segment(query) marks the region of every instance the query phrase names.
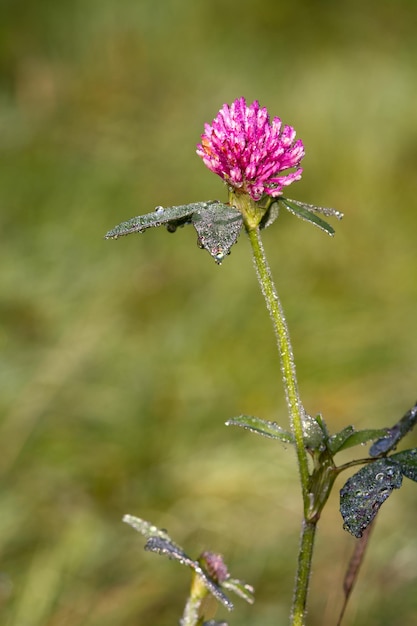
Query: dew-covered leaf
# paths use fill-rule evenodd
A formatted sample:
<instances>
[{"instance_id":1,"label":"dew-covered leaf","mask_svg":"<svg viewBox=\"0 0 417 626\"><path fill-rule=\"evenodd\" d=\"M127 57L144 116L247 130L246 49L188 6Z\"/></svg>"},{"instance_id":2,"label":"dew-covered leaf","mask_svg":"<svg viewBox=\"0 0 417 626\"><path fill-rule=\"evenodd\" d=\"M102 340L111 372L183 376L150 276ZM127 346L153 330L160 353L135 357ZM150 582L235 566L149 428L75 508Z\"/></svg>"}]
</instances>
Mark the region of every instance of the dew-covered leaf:
<instances>
[{"instance_id":1,"label":"dew-covered leaf","mask_svg":"<svg viewBox=\"0 0 417 626\"><path fill-rule=\"evenodd\" d=\"M340 220L343 218L344 214L337 210L332 208L319 206L307 203L292 199L285 198L286 201L306 210L313 213L319 213L328 217L334 217Z\"/></svg>"},{"instance_id":2,"label":"dew-covered leaf","mask_svg":"<svg viewBox=\"0 0 417 626\"><path fill-rule=\"evenodd\" d=\"M173 546L180 551L183 549L173 541L165 530L160 529L154 525L147 521L137 517L127 514L123 518L123 522L128 524L138 532L148 539L152 537L157 537L162 539L168 542Z\"/></svg>"},{"instance_id":3,"label":"dew-covered leaf","mask_svg":"<svg viewBox=\"0 0 417 626\"><path fill-rule=\"evenodd\" d=\"M228 578L222 583L222 587L227 590L233 592L240 597L250 604L253 604L255 600L254 595L254 588L250 585L243 582L239 580L235 579Z\"/></svg>"},{"instance_id":4,"label":"dew-covered leaf","mask_svg":"<svg viewBox=\"0 0 417 626\"><path fill-rule=\"evenodd\" d=\"M273 224L279 215L279 205L278 201L270 202L270 205L267 210L260 223L260 229L264 229L268 227Z\"/></svg>"},{"instance_id":5,"label":"dew-covered leaf","mask_svg":"<svg viewBox=\"0 0 417 626\"><path fill-rule=\"evenodd\" d=\"M335 217L340 220L344 215L340 212L330 208L321 207L282 197L278 197L278 201L282 203L291 213L313 224L329 234L329 235L333 236L335 232L334 228L316 214L319 213L331 217Z\"/></svg>"},{"instance_id":6,"label":"dew-covered leaf","mask_svg":"<svg viewBox=\"0 0 417 626\"><path fill-rule=\"evenodd\" d=\"M323 445L327 438L327 433L321 416L320 415L314 418L303 411L302 418L303 439L306 447L312 450L320 449Z\"/></svg>"},{"instance_id":7,"label":"dew-covered leaf","mask_svg":"<svg viewBox=\"0 0 417 626\"><path fill-rule=\"evenodd\" d=\"M181 547L176 544L169 536L167 532L140 518L129 515L125 515L122 520L131 526L147 538L145 546L145 550L151 551L177 561L189 567L200 577L211 594L229 610L233 610L233 604L218 585L211 579L201 566L199 562L190 558Z\"/></svg>"},{"instance_id":8,"label":"dew-covered leaf","mask_svg":"<svg viewBox=\"0 0 417 626\"><path fill-rule=\"evenodd\" d=\"M387 458L382 458L363 467L345 483L340 492L340 509L344 522L344 528L356 537L361 537L363 532L375 517L382 504L387 499L394 489L400 488L402 483L402 473L400 464Z\"/></svg>"},{"instance_id":9,"label":"dew-covered leaf","mask_svg":"<svg viewBox=\"0 0 417 626\"><path fill-rule=\"evenodd\" d=\"M385 432L385 429L368 429L356 431L353 426L348 426L338 433L331 436L328 441L328 445L330 450L333 454L357 445L363 444L382 436Z\"/></svg>"},{"instance_id":10,"label":"dew-covered leaf","mask_svg":"<svg viewBox=\"0 0 417 626\"><path fill-rule=\"evenodd\" d=\"M333 454L337 453L342 447L345 442L351 437L355 430L353 426L347 426L341 431L329 437L327 444L330 451Z\"/></svg>"},{"instance_id":11,"label":"dew-covered leaf","mask_svg":"<svg viewBox=\"0 0 417 626\"><path fill-rule=\"evenodd\" d=\"M149 550L168 557L168 558L173 559L189 567L200 577L211 594L229 610L233 610L233 604L218 585L211 579L201 566L198 561L193 560L189 557L177 546L170 541L158 536L151 536L148 540L145 546L145 550Z\"/></svg>"},{"instance_id":12,"label":"dew-covered leaf","mask_svg":"<svg viewBox=\"0 0 417 626\"><path fill-rule=\"evenodd\" d=\"M369 452L370 456L375 457L388 452L394 449L402 438L414 427L417 421L417 402L394 426L384 429L384 433L382 437L372 445Z\"/></svg>"},{"instance_id":13,"label":"dew-covered leaf","mask_svg":"<svg viewBox=\"0 0 417 626\"><path fill-rule=\"evenodd\" d=\"M166 556L190 567L193 567L194 561L189 557L186 554L180 547L170 540L159 536L152 536L147 541L145 545L145 550L154 552Z\"/></svg>"},{"instance_id":14,"label":"dew-covered leaf","mask_svg":"<svg viewBox=\"0 0 417 626\"><path fill-rule=\"evenodd\" d=\"M279 426L276 422L264 420L254 416L243 415L230 419L226 423L227 426L232 425L244 428L250 431L268 438L277 439L284 443L294 443L293 435Z\"/></svg>"},{"instance_id":15,"label":"dew-covered leaf","mask_svg":"<svg viewBox=\"0 0 417 626\"><path fill-rule=\"evenodd\" d=\"M217 202L210 203L201 203L206 205L195 211L192 216L192 222L198 234L198 243L202 248L206 249L218 264L230 253L230 249L236 242L242 229L243 223L243 219L241 213L233 207Z\"/></svg>"},{"instance_id":16,"label":"dew-covered leaf","mask_svg":"<svg viewBox=\"0 0 417 626\"><path fill-rule=\"evenodd\" d=\"M415 448L396 453L390 456L389 459L396 461L400 464L403 475L412 480L417 482L417 449Z\"/></svg>"},{"instance_id":17,"label":"dew-covered leaf","mask_svg":"<svg viewBox=\"0 0 417 626\"><path fill-rule=\"evenodd\" d=\"M174 232L178 227L187 224L193 224L198 236L198 243L200 247L206 249L219 265L227 254L229 254L232 246L236 242L243 225L243 219L241 213L235 208L217 201L206 201L164 208L160 205L151 213L135 217L116 226L105 235L106 239L117 239L118 237L134 233L141 233L150 228L165 225L170 232Z\"/></svg>"},{"instance_id":18,"label":"dew-covered leaf","mask_svg":"<svg viewBox=\"0 0 417 626\"><path fill-rule=\"evenodd\" d=\"M121 223L108 232L105 236L106 239L117 239L118 237L136 233L141 233L150 228L165 225L174 231L176 227L187 223L191 223L191 215L198 209L199 205L210 203L196 203L191 204L169 207L165 208L161 206L156 207L154 211L150 213L138 216Z\"/></svg>"}]
</instances>

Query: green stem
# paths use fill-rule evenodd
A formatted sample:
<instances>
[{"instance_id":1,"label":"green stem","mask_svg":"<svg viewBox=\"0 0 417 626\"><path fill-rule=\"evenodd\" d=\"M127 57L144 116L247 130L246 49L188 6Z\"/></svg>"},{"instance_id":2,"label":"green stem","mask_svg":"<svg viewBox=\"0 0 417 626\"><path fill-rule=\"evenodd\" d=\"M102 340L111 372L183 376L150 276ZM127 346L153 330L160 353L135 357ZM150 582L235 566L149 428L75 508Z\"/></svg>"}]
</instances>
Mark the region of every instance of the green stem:
<instances>
[{"instance_id":1,"label":"green stem","mask_svg":"<svg viewBox=\"0 0 417 626\"><path fill-rule=\"evenodd\" d=\"M260 235L259 227L248 231L248 233L252 248L255 267L257 275L266 304L272 320L277 340L278 350L280 355L282 376L291 427L295 438L298 462L300 471L305 512L307 513L309 502L308 492L309 480L308 462L303 437L303 419L304 411L299 394L293 353L288 329L281 304L274 284L269 266L267 262Z\"/></svg>"},{"instance_id":2,"label":"green stem","mask_svg":"<svg viewBox=\"0 0 417 626\"><path fill-rule=\"evenodd\" d=\"M304 515L298 564L291 617L291 625L296 626L304 625L309 579L317 519L309 520L309 512L311 508L311 497L309 492L310 478L307 455L303 437L303 423L304 411L299 394L293 353L288 329L282 307L273 281L271 272L267 262L260 235L259 227L254 228L246 227L251 244L256 272L266 304L272 320L277 340L278 350L280 355L282 376L286 399L292 431L294 435L303 496Z\"/></svg>"},{"instance_id":3,"label":"green stem","mask_svg":"<svg viewBox=\"0 0 417 626\"><path fill-rule=\"evenodd\" d=\"M297 574L296 578L291 616L290 621L291 626L304 626L305 622L307 595L308 590L314 544L315 534L317 526L317 521L307 522L303 520L299 553Z\"/></svg>"},{"instance_id":4,"label":"green stem","mask_svg":"<svg viewBox=\"0 0 417 626\"><path fill-rule=\"evenodd\" d=\"M180 624L180 626L196 626L199 622L199 612L203 601L209 593L201 578L197 574L193 573L190 594L187 601Z\"/></svg>"}]
</instances>

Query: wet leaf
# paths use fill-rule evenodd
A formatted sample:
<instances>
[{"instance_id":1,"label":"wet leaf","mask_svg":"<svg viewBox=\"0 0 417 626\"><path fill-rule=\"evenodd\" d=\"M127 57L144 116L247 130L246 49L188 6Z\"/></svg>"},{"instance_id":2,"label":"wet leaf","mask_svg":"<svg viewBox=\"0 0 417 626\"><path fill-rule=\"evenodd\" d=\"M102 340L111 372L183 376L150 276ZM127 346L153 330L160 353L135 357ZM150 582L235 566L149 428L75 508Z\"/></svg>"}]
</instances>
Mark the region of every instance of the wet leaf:
<instances>
[{"instance_id":1,"label":"wet leaf","mask_svg":"<svg viewBox=\"0 0 417 626\"><path fill-rule=\"evenodd\" d=\"M233 425L238 426L246 429L252 432L268 438L277 439L284 443L294 443L293 435L289 432L283 429L275 422L264 420L254 416L242 415L231 419L226 422L226 426Z\"/></svg>"},{"instance_id":2,"label":"wet leaf","mask_svg":"<svg viewBox=\"0 0 417 626\"><path fill-rule=\"evenodd\" d=\"M385 429L369 429L356 431L353 426L348 426L338 433L330 437L328 441L328 445L331 452L335 454L340 451L362 444L366 443L379 437L385 433Z\"/></svg>"},{"instance_id":3,"label":"wet leaf","mask_svg":"<svg viewBox=\"0 0 417 626\"><path fill-rule=\"evenodd\" d=\"M282 203L290 212L304 220L309 222L318 227L322 230L333 236L335 232L334 228L316 214L319 213L331 217L335 217L340 220L343 216L342 213L331 208L321 207L282 197L278 197L278 201Z\"/></svg>"},{"instance_id":4,"label":"wet leaf","mask_svg":"<svg viewBox=\"0 0 417 626\"><path fill-rule=\"evenodd\" d=\"M254 589L252 586L242 582L242 581L235 579L229 578L222 583L222 587L228 590L233 592L240 597L250 604L253 604L255 600L254 595Z\"/></svg>"},{"instance_id":5,"label":"wet leaf","mask_svg":"<svg viewBox=\"0 0 417 626\"><path fill-rule=\"evenodd\" d=\"M363 532L375 517L381 506L394 490L400 488L402 483L402 473L400 464L387 458L382 458L365 466L349 479L340 492L340 509L344 522L344 528L356 537L361 537Z\"/></svg>"},{"instance_id":6,"label":"wet leaf","mask_svg":"<svg viewBox=\"0 0 417 626\"><path fill-rule=\"evenodd\" d=\"M302 416L302 424L304 444L309 450L317 450L322 448L327 438L327 432L321 415L314 418L305 412Z\"/></svg>"},{"instance_id":7,"label":"wet leaf","mask_svg":"<svg viewBox=\"0 0 417 626\"><path fill-rule=\"evenodd\" d=\"M347 426L341 431L329 437L327 444L330 451L333 454L337 453L342 447L345 442L351 437L355 430L353 426Z\"/></svg>"},{"instance_id":8,"label":"wet leaf","mask_svg":"<svg viewBox=\"0 0 417 626\"><path fill-rule=\"evenodd\" d=\"M268 227L273 224L279 215L279 205L278 201L269 202L269 206L267 210L260 223L260 229L264 229Z\"/></svg>"},{"instance_id":9,"label":"wet leaf","mask_svg":"<svg viewBox=\"0 0 417 626\"><path fill-rule=\"evenodd\" d=\"M136 233L141 233L150 228L164 225L174 230L178 226L191 223L191 217L194 211L198 209L198 205L209 203L194 203L196 204L183 205L165 208L158 206L153 212L135 217L121 223L105 234L105 239L117 239L118 237Z\"/></svg>"},{"instance_id":10,"label":"wet leaf","mask_svg":"<svg viewBox=\"0 0 417 626\"><path fill-rule=\"evenodd\" d=\"M192 218L192 222L197 232L199 245L208 251L218 264L230 253L230 249L236 242L242 229L243 223L243 219L241 213L233 207L216 202L211 203L202 203L207 205L193 213Z\"/></svg>"},{"instance_id":11,"label":"wet leaf","mask_svg":"<svg viewBox=\"0 0 417 626\"><path fill-rule=\"evenodd\" d=\"M152 536L147 541L145 545L145 550L154 552L166 556L190 567L193 567L194 561L189 557L185 553L180 547L170 540L159 536Z\"/></svg>"},{"instance_id":12,"label":"wet leaf","mask_svg":"<svg viewBox=\"0 0 417 626\"><path fill-rule=\"evenodd\" d=\"M414 427L417 421L417 402L394 426L384 429L385 433L382 437L372 445L369 452L370 456L375 457L386 453L394 449L402 438Z\"/></svg>"},{"instance_id":13,"label":"wet leaf","mask_svg":"<svg viewBox=\"0 0 417 626\"><path fill-rule=\"evenodd\" d=\"M178 551L182 551L182 548L173 541L165 530L160 529L154 525L147 521L137 517L130 515L126 514L123 518L123 522L128 524L138 532L148 539L152 537L157 537L171 543Z\"/></svg>"},{"instance_id":14,"label":"wet leaf","mask_svg":"<svg viewBox=\"0 0 417 626\"><path fill-rule=\"evenodd\" d=\"M213 596L229 610L233 610L233 604L218 585L211 579L201 566L198 561L193 560L188 556L172 542L160 537L154 536L149 538L145 546L145 550L149 550L168 557L168 558L173 559L191 568L201 579L206 587Z\"/></svg>"},{"instance_id":15,"label":"wet leaf","mask_svg":"<svg viewBox=\"0 0 417 626\"><path fill-rule=\"evenodd\" d=\"M135 233L141 233L150 228L165 225L170 232L174 232L180 226L192 224L197 232L199 246L207 250L218 264L229 254L232 246L237 240L243 225L243 218L239 211L233 207L216 201L206 201L164 208L159 206L151 213L135 217L116 226L105 235L105 239L116 239L123 236Z\"/></svg>"},{"instance_id":16,"label":"wet leaf","mask_svg":"<svg viewBox=\"0 0 417 626\"><path fill-rule=\"evenodd\" d=\"M145 549L167 557L191 568L200 579L209 592L221 603L229 610L234 609L233 604L224 592L223 589L231 591L248 602L252 603L254 591L252 587L239 580L230 578L229 574L222 558L218 555L206 552L202 554L203 568L198 560L194 560L189 557L180 546L175 543L169 536L166 531L161 529L146 521L130 515L125 515L122 520L131 526L136 530L147 538ZM210 561L209 556L216 557L215 561L216 567L215 568L212 561ZM206 566L209 567L210 563L214 570L210 570L210 575L206 570ZM223 569L219 570L219 561L219 557ZM223 581L219 575L219 571L223 573ZM220 582L217 583L216 573Z\"/></svg>"},{"instance_id":17,"label":"wet leaf","mask_svg":"<svg viewBox=\"0 0 417 626\"><path fill-rule=\"evenodd\" d=\"M408 450L402 452L391 455L389 458L399 463L400 464L403 475L412 480L417 482L417 449L416 448Z\"/></svg>"}]
</instances>

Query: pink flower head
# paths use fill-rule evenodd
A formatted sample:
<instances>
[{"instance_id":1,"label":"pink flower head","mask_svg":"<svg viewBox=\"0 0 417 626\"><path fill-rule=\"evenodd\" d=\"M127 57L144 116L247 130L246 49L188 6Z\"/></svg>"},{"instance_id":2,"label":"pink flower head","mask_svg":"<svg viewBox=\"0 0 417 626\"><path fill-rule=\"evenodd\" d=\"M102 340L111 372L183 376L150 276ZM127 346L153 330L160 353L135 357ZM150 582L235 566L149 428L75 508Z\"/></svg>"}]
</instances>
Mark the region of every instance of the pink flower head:
<instances>
[{"instance_id":1,"label":"pink flower head","mask_svg":"<svg viewBox=\"0 0 417 626\"><path fill-rule=\"evenodd\" d=\"M265 194L275 197L281 195L283 187L301 178L302 167L282 175L281 173L298 166L305 153L302 140L295 141L296 132L291 126L282 126L281 120L275 116L271 124L266 108L261 108L257 100L247 107L246 100L242 97L237 99L230 105L224 104L211 125L205 123L205 131L197 148L197 154L201 157L208 168L218 175L230 186L250 195L256 202Z\"/></svg>"},{"instance_id":2,"label":"pink flower head","mask_svg":"<svg viewBox=\"0 0 417 626\"><path fill-rule=\"evenodd\" d=\"M206 551L201 554L200 558L203 562L205 566L210 577L220 584L227 580L230 576L228 572L227 567L224 562L222 555L217 554L207 551Z\"/></svg>"}]
</instances>

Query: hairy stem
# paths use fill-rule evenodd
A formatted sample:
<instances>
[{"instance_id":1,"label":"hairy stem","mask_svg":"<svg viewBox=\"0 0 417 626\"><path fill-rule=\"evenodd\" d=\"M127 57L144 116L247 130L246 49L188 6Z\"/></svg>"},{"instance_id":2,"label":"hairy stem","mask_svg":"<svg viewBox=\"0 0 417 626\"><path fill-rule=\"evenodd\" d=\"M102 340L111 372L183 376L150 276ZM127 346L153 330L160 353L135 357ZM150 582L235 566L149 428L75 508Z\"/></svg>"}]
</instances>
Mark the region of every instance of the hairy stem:
<instances>
[{"instance_id":1,"label":"hairy stem","mask_svg":"<svg viewBox=\"0 0 417 626\"><path fill-rule=\"evenodd\" d=\"M303 424L304 410L299 396L295 365L289 332L283 311L265 254L260 235L259 227L246 229L251 243L255 268L264 298L274 326L280 358L282 376L291 427L295 439L297 456L301 482L304 510L304 517L301 535L301 539L291 618L291 625L296 626L302 626L304 622L315 532L317 520L307 519L311 504L309 491L310 479L307 455L303 438Z\"/></svg>"},{"instance_id":2,"label":"hairy stem","mask_svg":"<svg viewBox=\"0 0 417 626\"><path fill-rule=\"evenodd\" d=\"M304 411L299 394L293 353L288 329L283 310L274 284L269 266L267 262L258 227L248 232L252 248L255 267L257 275L266 304L272 320L277 340L278 350L280 355L282 376L291 427L295 438L297 454L302 486L304 504L306 512L308 505L308 494L309 476L307 456L303 439L303 419Z\"/></svg>"},{"instance_id":3,"label":"hairy stem","mask_svg":"<svg viewBox=\"0 0 417 626\"><path fill-rule=\"evenodd\" d=\"M291 626L304 626L305 620L307 597L311 567L317 521L308 522L303 520L299 553L298 564L290 622Z\"/></svg>"}]
</instances>

